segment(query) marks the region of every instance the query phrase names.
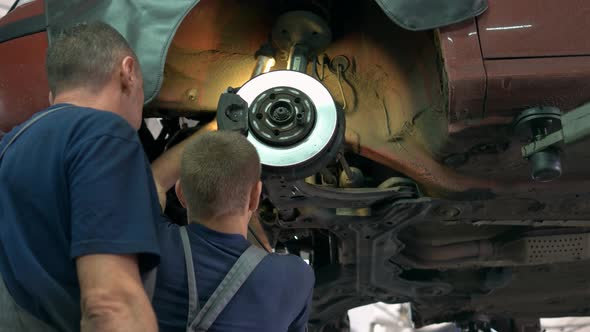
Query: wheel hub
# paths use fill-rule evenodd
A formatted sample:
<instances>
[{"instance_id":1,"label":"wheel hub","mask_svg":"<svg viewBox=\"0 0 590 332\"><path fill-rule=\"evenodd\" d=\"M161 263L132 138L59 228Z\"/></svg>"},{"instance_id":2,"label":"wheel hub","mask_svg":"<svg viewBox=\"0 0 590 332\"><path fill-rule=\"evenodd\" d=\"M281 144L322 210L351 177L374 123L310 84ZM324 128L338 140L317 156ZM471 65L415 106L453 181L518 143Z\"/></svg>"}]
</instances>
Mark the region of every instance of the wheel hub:
<instances>
[{"instance_id":1,"label":"wheel hub","mask_svg":"<svg viewBox=\"0 0 590 332\"><path fill-rule=\"evenodd\" d=\"M322 157L329 151L333 150L335 142L341 142L335 137L342 134L338 130L339 116L335 104L329 92L320 82L305 74L294 71L283 70L270 72L255 77L241 87L237 94L249 105L248 125L249 129L248 139L256 148L260 157L262 165L268 170L275 173L293 174L295 170L305 170L306 176L324 162Z\"/></svg>"},{"instance_id":2,"label":"wheel hub","mask_svg":"<svg viewBox=\"0 0 590 332\"><path fill-rule=\"evenodd\" d=\"M254 135L262 141L272 146L287 146L298 143L306 138L314 127L316 115L315 107L309 97L298 89L286 87L276 87L268 90L259 95L252 104L250 108L251 115L255 115L249 117L250 121L250 126Z\"/></svg>"}]
</instances>

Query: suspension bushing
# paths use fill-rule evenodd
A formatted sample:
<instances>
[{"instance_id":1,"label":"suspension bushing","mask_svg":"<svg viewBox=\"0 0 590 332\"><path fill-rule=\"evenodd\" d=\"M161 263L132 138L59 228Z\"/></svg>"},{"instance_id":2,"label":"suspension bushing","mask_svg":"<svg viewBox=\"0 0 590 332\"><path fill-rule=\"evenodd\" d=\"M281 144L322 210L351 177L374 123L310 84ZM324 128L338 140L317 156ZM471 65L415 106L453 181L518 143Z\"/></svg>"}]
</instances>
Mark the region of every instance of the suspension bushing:
<instances>
[{"instance_id":1,"label":"suspension bushing","mask_svg":"<svg viewBox=\"0 0 590 332\"><path fill-rule=\"evenodd\" d=\"M525 110L514 120L514 130L516 135L520 137L523 143L536 142L551 133L561 129L561 113L559 109L554 107L536 107ZM562 172L560 153L559 149L552 147L546 149L535 153L528 158L531 163L531 176L535 181L542 182L548 182L556 179L560 177Z\"/></svg>"}]
</instances>

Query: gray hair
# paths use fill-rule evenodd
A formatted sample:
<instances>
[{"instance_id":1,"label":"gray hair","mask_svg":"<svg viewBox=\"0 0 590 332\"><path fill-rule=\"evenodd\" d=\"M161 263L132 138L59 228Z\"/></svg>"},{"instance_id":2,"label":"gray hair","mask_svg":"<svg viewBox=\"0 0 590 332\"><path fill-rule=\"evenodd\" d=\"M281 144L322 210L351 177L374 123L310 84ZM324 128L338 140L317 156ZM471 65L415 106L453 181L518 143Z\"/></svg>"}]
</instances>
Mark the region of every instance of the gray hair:
<instances>
[{"instance_id":1,"label":"gray hair","mask_svg":"<svg viewBox=\"0 0 590 332\"><path fill-rule=\"evenodd\" d=\"M98 22L78 24L62 31L59 35L50 45L47 51L46 67L50 90L54 96L62 91L79 87L85 87L96 91L101 89L110 79L112 74L122 59L126 56L132 56L137 60L136 55L123 36L115 29L106 23Z\"/></svg>"},{"instance_id":2,"label":"gray hair","mask_svg":"<svg viewBox=\"0 0 590 332\"><path fill-rule=\"evenodd\" d=\"M255 148L246 138L239 133L222 131L203 134L196 138L185 147L182 158L180 180L187 205L189 217L194 221L234 214L241 209L245 209L248 203L247 199L254 185L260 180L261 168L260 160Z\"/></svg>"}]
</instances>

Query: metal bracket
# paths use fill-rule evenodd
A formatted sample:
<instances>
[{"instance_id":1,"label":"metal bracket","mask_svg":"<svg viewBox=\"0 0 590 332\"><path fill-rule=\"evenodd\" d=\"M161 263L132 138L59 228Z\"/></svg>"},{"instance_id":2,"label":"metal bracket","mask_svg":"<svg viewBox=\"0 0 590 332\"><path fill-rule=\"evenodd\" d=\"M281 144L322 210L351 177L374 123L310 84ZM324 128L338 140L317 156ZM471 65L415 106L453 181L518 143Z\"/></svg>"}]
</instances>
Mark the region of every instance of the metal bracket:
<instances>
[{"instance_id":1,"label":"metal bracket","mask_svg":"<svg viewBox=\"0 0 590 332\"><path fill-rule=\"evenodd\" d=\"M231 88L225 93L221 94L218 104L217 111L217 121L219 130L225 130L238 131L244 135L248 135L248 103L238 95Z\"/></svg>"},{"instance_id":2,"label":"metal bracket","mask_svg":"<svg viewBox=\"0 0 590 332\"><path fill-rule=\"evenodd\" d=\"M564 114L560 116L561 124L561 129L548 134L544 137L538 140L536 140L526 145L522 149L522 154L524 158L529 158L534 154L552 147L556 147L560 144L569 145L589 136L590 136L590 103Z\"/></svg>"},{"instance_id":3,"label":"metal bracket","mask_svg":"<svg viewBox=\"0 0 590 332\"><path fill-rule=\"evenodd\" d=\"M516 118L514 127L517 134L530 131L529 138L529 143L522 147L522 154L523 158L530 160L532 164L532 177L537 181L544 182L551 181L557 178L561 175L561 163L559 153L562 147L576 142L590 136L590 104L586 104L563 115L557 108L549 107L540 107L528 109L522 113Z\"/></svg>"}]
</instances>

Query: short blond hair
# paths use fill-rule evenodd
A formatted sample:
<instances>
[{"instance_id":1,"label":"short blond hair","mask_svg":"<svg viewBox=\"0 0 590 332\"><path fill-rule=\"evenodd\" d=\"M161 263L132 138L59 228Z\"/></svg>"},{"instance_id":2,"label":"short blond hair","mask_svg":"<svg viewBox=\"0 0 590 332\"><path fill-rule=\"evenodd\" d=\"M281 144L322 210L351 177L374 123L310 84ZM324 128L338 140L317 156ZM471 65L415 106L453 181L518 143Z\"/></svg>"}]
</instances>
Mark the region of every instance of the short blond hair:
<instances>
[{"instance_id":1,"label":"short blond hair","mask_svg":"<svg viewBox=\"0 0 590 332\"><path fill-rule=\"evenodd\" d=\"M259 157L255 148L244 136L236 132L218 131L203 134L191 141L185 148L182 159L180 180L185 198L189 215L192 221L212 218L236 213L241 209L245 209L250 192L260 179L261 173L261 166Z\"/></svg>"}]
</instances>

